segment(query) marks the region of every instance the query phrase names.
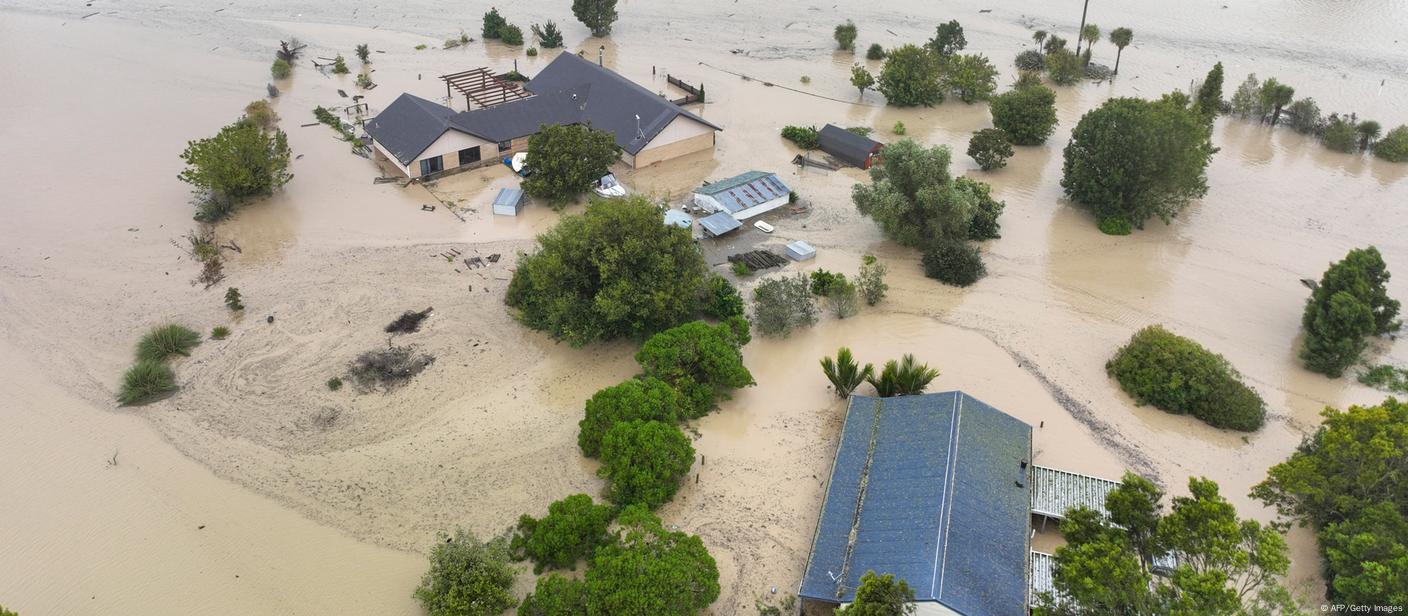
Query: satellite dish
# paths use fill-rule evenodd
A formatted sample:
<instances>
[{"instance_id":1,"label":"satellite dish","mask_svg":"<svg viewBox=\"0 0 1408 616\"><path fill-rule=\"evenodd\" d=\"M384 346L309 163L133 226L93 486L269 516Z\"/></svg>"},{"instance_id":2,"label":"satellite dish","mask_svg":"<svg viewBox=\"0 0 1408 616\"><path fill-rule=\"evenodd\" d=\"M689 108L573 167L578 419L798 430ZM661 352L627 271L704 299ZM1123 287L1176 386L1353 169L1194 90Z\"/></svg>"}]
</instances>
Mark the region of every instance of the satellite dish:
<instances>
[{"instance_id":1,"label":"satellite dish","mask_svg":"<svg viewBox=\"0 0 1408 616\"><path fill-rule=\"evenodd\" d=\"M526 160L526 152L519 152L521 153L514 154L511 160L511 168L516 172L520 172L523 170Z\"/></svg>"}]
</instances>

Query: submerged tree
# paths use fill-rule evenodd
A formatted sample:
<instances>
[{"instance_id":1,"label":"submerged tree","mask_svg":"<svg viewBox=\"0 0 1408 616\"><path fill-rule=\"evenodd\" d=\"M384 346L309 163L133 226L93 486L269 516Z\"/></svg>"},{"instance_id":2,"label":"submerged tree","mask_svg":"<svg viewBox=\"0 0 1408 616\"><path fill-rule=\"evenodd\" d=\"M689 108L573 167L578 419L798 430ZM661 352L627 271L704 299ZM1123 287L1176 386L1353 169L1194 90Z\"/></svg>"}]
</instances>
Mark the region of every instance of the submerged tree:
<instances>
[{"instance_id":1,"label":"submerged tree","mask_svg":"<svg viewBox=\"0 0 1408 616\"><path fill-rule=\"evenodd\" d=\"M277 128L265 130L252 120L243 119L223 128L213 137L189 142L181 157L187 166L177 177L192 186L199 197L197 219L210 222L228 215L234 207L255 198L269 195L292 179L292 174L288 172L290 153L285 133Z\"/></svg>"},{"instance_id":2,"label":"submerged tree","mask_svg":"<svg viewBox=\"0 0 1408 616\"><path fill-rule=\"evenodd\" d=\"M538 40L541 47L545 49L562 47L563 43L563 34L554 21L549 20L540 27L538 24L531 24L531 30Z\"/></svg>"},{"instance_id":3,"label":"submerged tree","mask_svg":"<svg viewBox=\"0 0 1408 616\"><path fill-rule=\"evenodd\" d=\"M939 81L940 73L938 60L931 51L912 45L904 45L889 52L878 79L877 89L886 97L888 104L898 106L931 106L943 102L944 95Z\"/></svg>"},{"instance_id":4,"label":"submerged tree","mask_svg":"<svg viewBox=\"0 0 1408 616\"><path fill-rule=\"evenodd\" d=\"M824 374L831 383L834 391L838 398L844 399L861 384L873 375L873 366L867 362L862 369L857 363L848 347L840 347L834 360L830 357L824 357L819 361Z\"/></svg>"},{"instance_id":5,"label":"submerged tree","mask_svg":"<svg viewBox=\"0 0 1408 616\"><path fill-rule=\"evenodd\" d=\"M1262 84L1260 93L1261 109L1271 111L1270 123L1274 127L1278 122L1283 109L1286 105L1290 104L1294 96L1294 88L1288 85L1282 84L1274 78L1270 78Z\"/></svg>"},{"instance_id":6,"label":"submerged tree","mask_svg":"<svg viewBox=\"0 0 1408 616\"><path fill-rule=\"evenodd\" d=\"M1113 29L1109 34L1109 41L1117 47L1117 57L1116 64L1114 68L1114 74L1118 74L1123 49L1132 43L1133 34L1132 29L1121 27Z\"/></svg>"},{"instance_id":7,"label":"submerged tree","mask_svg":"<svg viewBox=\"0 0 1408 616\"><path fill-rule=\"evenodd\" d=\"M1372 149L1373 154L1377 157L1392 162L1408 162L1408 125L1402 125L1391 130L1375 143Z\"/></svg>"},{"instance_id":8,"label":"submerged tree","mask_svg":"<svg viewBox=\"0 0 1408 616\"><path fill-rule=\"evenodd\" d=\"M1302 321L1305 336L1300 355L1307 369L1334 377L1340 376L1344 370L1356 362L1365 347L1366 336L1387 334L1398 330L1402 324L1397 320L1400 303L1388 297L1386 287L1390 275L1379 251L1372 247L1350 251L1343 260L1333 264L1326 271L1307 303Z\"/></svg>"},{"instance_id":9,"label":"submerged tree","mask_svg":"<svg viewBox=\"0 0 1408 616\"><path fill-rule=\"evenodd\" d=\"M1087 43L1087 58L1092 49L1094 44L1100 40L1101 36L1101 30L1097 25L1092 23L1083 26L1080 33L1080 38Z\"/></svg>"},{"instance_id":10,"label":"submerged tree","mask_svg":"<svg viewBox=\"0 0 1408 616\"><path fill-rule=\"evenodd\" d=\"M857 277L857 287L862 297L868 305L876 305L883 299L888 289L888 285L883 281L888 268L873 255L864 255Z\"/></svg>"},{"instance_id":11,"label":"submerged tree","mask_svg":"<svg viewBox=\"0 0 1408 616\"><path fill-rule=\"evenodd\" d=\"M940 373L938 369L931 368L926 364L919 364L912 354L904 354L900 361L888 360L880 372L867 377L866 381L874 387L879 397L889 397L921 394Z\"/></svg>"},{"instance_id":12,"label":"submerged tree","mask_svg":"<svg viewBox=\"0 0 1408 616\"><path fill-rule=\"evenodd\" d=\"M804 274L799 273L794 276L786 276L770 278L759 283L753 290L753 309L752 322L764 336L786 337L796 329L814 324L817 320L818 316L807 278Z\"/></svg>"},{"instance_id":13,"label":"submerged tree","mask_svg":"<svg viewBox=\"0 0 1408 616\"><path fill-rule=\"evenodd\" d=\"M593 36L598 38L610 35L613 23L619 18L616 9L617 0L573 0L572 9L574 15L580 22L591 30Z\"/></svg>"},{"instance_id":14,"label":"submerged tree","mask_svg":"<svg viewBox=\"0 0 1408 616\"><path fill-rule=\"evenodd\" d=\"M1015 145L1041 145L1053 131L1058 121L1055 108L1055 93L1051 89L1039 84L1015 88L992 99L990 109L994 126L1004 131Z\"/></svg>"},{"instance_id":15,"label":"submerged tree","mask_svg":"<svg viewBox=\"0 0 1408 616\"><path fill-rule=\"evenodd\" d=\"M852 50L854 46L854 42L858 34L857 28L853 21L847 20L846 22L835 27L833 35L838 44L838 48L842 50Z\"/></svg>"},{"instance_id":16,"label":"submerged tree","mask_svg":"<svg viewBox=\"0 0 1408 616\"><path fill-rule=\"evenodd\" d=\"M702 321L693 321L655 334L646 341L636 356L645 376L659 379L671 385L680 395L680 407L685 417L700 417L712 410L719 399L726 399L732 390L756 384L744 363L741 348L750 340L747 320L736 316L722 324L712 325Z\"/></svg>"},{"instance_id":17,"label":"submerged tree","mask_svg":"<svg viewBox=\"0 0 1408 616\"><path fill-rule=\"evenodd\" d=\"M611 133L594 130L587 124L541 126L539 131L530 137L525 164L535 172L522 182L523 189L528 195L548 201L554 207L561 207L587 191L593 183L603 176L620 156L621 150Z\"/></svg>"},{"instance_id":18,"label":"submerged tree","mask_svg":"<svg viewBox=\"0 0 1408 616\"><path fill-rule=\"evenodd\" d=\"M607 481L608 498L620 508L638 504L653 510L672 499L681 481L691 468L695 454L689 439L675 425L654 421L635 421L616 423L603 437L601 447L601 465L597 474Z\"/></svg>"},{"instance_id":19,"label":"submerged tree","mask_svg":"<svg viewBox=\"0 0 1408 616\"><path fill-rule=\"evenodd\" d=\"M1013 148L1005 132L997 128L981 129L973 133L966 153L977 162L982 170L988 171L1005 167L1007 159L1013 155Z\"/></svg>"},{"instance_id":20,"label":"submerged tree","mask_svg":"<svg viewBox=\"0 0 1408 616\"><path fill-rule=\"evenodd\" d=\"M1356 129L1360 139L1358 148L1362 151L1369 151L1374 139L1378 138L1381 133L1382 128L1379 122L1371 120L1365 120L1357 124Z\"/></svg>"},{"instance_id":21,"label":"submerged tree","mask_svg":"<svg viewBox=\"0 0 1408 616\"><path fill-rule=\"evenodd\" d=\"M430 616L496 616L517 603L510 592L516 572L509 563L510 557L507 537L496 537L487 542L482 542L471 532L461 529L454 536L442 535L430 554L431 567L425 574L414 595Z\"/></svg>"},{"instance_id":22,"label":"submerged tree","mask_svg":"<svg viewBox=\"0 0 1408 616\"><path fill-rule=\"evenodd\" d=\"M997 70L986 57L978 54L965 54L951 57L946 61L942 81L944 88L966 103L972 103L990 98L996 89Z\"/></svg>"},{"instance_id":23,"label":"submerged tree","mask_svg":"<svg viewBox=\"0 0 1408 616\"><path fill-rule=\"evenodd\" d=\"M1222 92L1224 77L1222 64L1218 61L1209 72L1196 93L1195 108L1208 124L1211 124L1220 112L1222 105Z\"/></svg>"},{"instance_id":24,"label":"submerged tree","mask_svg":"<svg viewBox=\"0 0 1408 616\"><path fill-rule=\"evenodd\" d=\"M958 21L953 20L937 26L935 35L925 46L942 58L951 57L966 47L966 40L962 26Z\"/></svg>"},{"instance_id":25,"label":"submerged tree","mask_svg":"<svg viewBox=\"0 0 1408 616\"><path fill-rule=\"evenodd\" d=\"M875 77L864 67L858 64L852 66L850 83L859 90L859 96L863 98L865 90L871 88L876 82Z\"/></svg>"},{"instance_id":26,"label":"submerged tree","mask_svg":"<svg viewBox=\"0 0 1408 616\"><path fill-rule=\"evenodd\" d=\"M617 521L619 526L612 541L596 551L585 574L587 616L649 615L654 616L693 616L716 600L720 592L717 564L698 536L667 530L658 518L641 506L623 509Z\"/></svg>"}]
</instances>

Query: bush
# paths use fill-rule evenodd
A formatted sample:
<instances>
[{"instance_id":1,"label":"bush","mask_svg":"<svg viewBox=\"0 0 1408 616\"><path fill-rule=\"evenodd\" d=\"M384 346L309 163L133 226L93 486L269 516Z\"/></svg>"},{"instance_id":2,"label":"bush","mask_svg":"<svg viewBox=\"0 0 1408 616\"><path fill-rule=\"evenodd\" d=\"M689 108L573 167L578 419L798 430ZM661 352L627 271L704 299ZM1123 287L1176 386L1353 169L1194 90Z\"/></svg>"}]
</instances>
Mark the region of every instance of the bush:
<instances>
[{"instance_id":1,"label":"bush","mask_svg":"<svg viewBox=\"0 0 1408 616\"><path fill-rule=\"evenodd\" d=\"M1065 86L1072 85L1080 81L1084 73L1083 61L1070 51L1062 48L1048 54L1045 61L1049 77L1054 84Z\"/></svg>"},{"instance_id":2,"label":"bush","mask_svg":"<svg viewBox=\"0 0 1408 616\"><path fill-rule=\"evenodd\" d=\"M607 431L618 423L637 420L651 420L673 423L687 416L679 393L667 383L653 376L640 379L632 379L597 392L585 403L585 416L579 423L578 445L584 456L594 458L600 455L601 440Z\"/></svg>"},{"instance_id":3,"label":"bush","mask_svg":"<svg viewBox=\"0 0 1408 616\"><path fill-rule=\"evenodd\" d=\"M781 132L782 137L792 142L803 149L816 149L819 147L818 130L813 126L809 127L789 126L784 127Z\"/></svg>"},{"instance_id":4,"label":"bush","mask_svg":"<svg viewBox=\"0 0 1408 616\"><path fill-rule=\"evenodd\" d=\"M1373 152L1376 157L1392 162L1408 162L1408 125L1402 125L1386 133L1381 139L1374 143Z\"/></svg>"},{"instance_id":5,"label":"bush","mask_svg":"<svg viewBox=\"0 0 1408 616\"><path fill-rule=\"evenodd\" d=\"M594 504L592 498L585 494L575 494L550 504L547 517L536 519L525 514L519 518L516 532L511 541L510 548L516 558L527 558L535 561L534 573L540 573L545 569L571 568L580 559L590 556L591 552L608 538L607 530L614 513L610 506Z\"/></svg>"},{"instance_id":6,"label":"bush","mask_svg":"<svg viewBox=\"0 0 1408 616\"><path fill-rule=\"evenodd\" d=\"M740 277L746 277L755 272L743 261L738 261L733 263L730 267L731 270L734 275Z\"/></svg>"},{"instance_id":7,"label":"bush","mask_svg":"<svg viewBox=\"0 0 1408 616\"><path fill-rule=\"evenodd\" d=\"M539 54L538 49L534 47L531 47L526 50L525 54L530 57L535 57Z\"/></svg>"},{"instance_id":8,"label":"bush","mask_svg":"<svg viewBox=\"0 0 1408 616\"><path fill-rule=\"evenodd\" d=\"M548 125L530 137L525 164L535 172L522 182L522 188L528 195L548 201L552 207L559 208L586 192L594 182L598 181L620 157L621 150L610 133L592 129L588 124Z\"/></svg>"},{"instance_id":9,"label":"bush","mask_svg":"<svg viewBox=\"0 0 1408 616\"><path fill-rule=\"evenodd\" d=\"M931 368L926 364L919 364L912 354L905 354L900 361L888 360L879 374L873 373L865 379L876 389L879 397L889 397L921 394L933 380L939 376L939 370Z\"/></svg>"},{"instance_id":10,"label":"bush","mask_svg":"<svg viewBox=\"0 0 1408 616\"><path fill-rule=\"evenodd\" d=\"M265 131L251 121L241 120L223 128L213 137L189 142L181 157L187 165L177 177L192 186L202 202L215 203L214 211L227 213L236 204L271 193L288 182L293 176L288 171L290 154L285 133L279 130Z\"/></svg>"},{"instance_id":11,"label":"bush","mask_svg":"<svg viewBox=\"0 0 1408 616\"><path fill-rule=\"evenodd\" d=\"M1322 139L1324 146L1332 150L1345 153L1352 153L1357 149L1358 137L1355 124L1343 118L1333 115L1324 128Z\"/></svg>"},{"instance_id":12,"label":"bush","mask_svg":"<svg viewBox=\"0 0 1408 616\"><path fill-rule=\"evenodd\" d=\"M587 616L641 615L660 616L694 616L717 599L720 591L717 565L699 537L666 530L658 518L642 507L627 507L618 518L620 527L615 540L597 551L585 575L588 598Z\"/></svg>"},{"instance_id":13,"label":"bush","mask_svg":"<svg viewBox=\"0 0 1408 616\"><path fill-rule=\"evenodd\" d=\"M124 373L117 398L122 405L131 405L146 401L161 394L176 390L175 375L168 365L155 360L140 360Z\"/></svg>"},{"instance_id":14,"label":"bush","mask_svg":"<svg viewBox=\"0 0 1408 616\"><path fill-rule=\"evenodd\" d=\"M266 100L261 99L253 101L246 106L244 112L244 117L260 128L267 131L276 127L278 119L277 115Z\"/></svg>"},{"instance_id":15,"label":"bush","mask_svg":"<svg viewBox=\"0 0 1408 616\"><path fill-rule=\"evenodd\" d=\"M707 281L707 266L688 230L661 224L657 207L645 196L592 202L584 214L564 216L554 228L538 237L539 252L521 258L508 288L506 304L521 311L519 318L526 326L548 331L555 338L579 347L594 341L629 336L645 336L680 323L700 310L699 299Z\"/></svg>"},{"instance_id":16,"label":"bush","mask_svg":"<svg viewBox=\"0 0 1408 616\"><path fill-rule=\"evenodd\" d=\"M608 496L612 502L622 507L639 504L653 510L672 499L681 481L688 473L692 465L695 453L687 436L675 426L656 421L634 421L617 423L602 438L600 476L606 480Z\"/></svg>"},{"instance_id":17,"label":"bush","mask_svg":"<svg viewBox=\"0 0 1408 616\"><path fill-rule=\"evenodd\" d=\"M1390 275L1379 251L1372 247L1350 251L1344 259L1328 268L1307 303L1302 321L1305 336L1300 356L1307 369L1336 378L1357 361L1364 348L1366 336L1387 334L1399 329L1401 324L1397 319L1400 303L1388 297L1386 288Z\"/></svg>"},{"instance_id":18,"label":"bush","mask_svg":"<svg viewBox=\"0 0 1408 616\"><path fill-rule=\"evenodd\" d=\"M881 60L885 58L887 54L883 47L878 43L873 43L868 48L866 56L868 60Z\"/></svg>"},{"instance_id":19,"label":"bush","mask_svg":"<svg viewBox=\"0 0 1408 616\"><path fill-rule=\"evenodd\" d=\"M271 74L274 79L284 79L290 76L292 68L290 64L285 60L276 58L271 65Z\"/></svg>"},{"instance_id":20,"label":"bush","mask_svg":"<svg viewBox=\"0 0 1408 616\"><path fill-rule=\"evenodd\" d=\"M1058 122L1055 107L1055 93L1049 88L1038 84L1024 87L1017 87L996 97L991 101L990 108L994 126L1006 133L1013 144L1022 145L1040 145L1050 136Z\"/></svg>"},{"instance_id":21,"label":"bush","mask_svg":"<svg viewBox=\"0 0 1408 616\"><path fill-rule=\"evenodd\" d=\"M370 63L370 50L368 44L358 44L355 48L355 53L362 64L366 64Z\"/></svg>"},{"instance_id":22,"label":"bush","mask_svg":"<svg viewBox=\"0 0 1408 616\"><path fill-rule=\"evenodd\" d=\"M907 129L902 121L897 121L892 128L892 132L896 135L902 136L906 133Z\"/></svg>"},{"instance_id":23,"label":"bush","mask_svg":"<svg viewBox=\"0 0 1408 616\"><path fill-rule=\"evenodd\" d=\"M509 24L503 16L497 11L496 7L491 7L491 10L483 15L481 33L483 38L487 40L500 38L502 29Z\"/></svg>"},{"instance_id":24,"label":"bush","mask_svg":"<svg viewBox=\"0 0 1408 616\"><path fill-rule=\"evenodd\" d=\"M998 219L1005 208L1005 202L997 201L991 197L991 186L985 183L964 177L955 178L955 187L959 190L970 195L974 205L967 232L967 239L977 241L1000 238L1000 225Z\"/></svg>"},{"instance_id":25,"label":"bush","mask_svg":"<svg viewBox=\"0 0 1408 616\"><path fill-rule=\"evenodd\" d=\"M886 98L888 104L896 106L932 106L943 102L944 94L939 82L940 67L936 56L927 49L908 44L890 51L880 73L877 88Z\"/></svg>"},{"instance_id":26,"label":"bush","mask_svg":"<svg viewBox=\"0 0 1408 616\"><path fill-rule=\"evenodd\" d=\"M977 248L967 243L959 241L943 241L923 252L922 261L925 275L952 286L965 287L974 283L987 273Z\"/></svg>"},{"instance_id":27,"label":"bush","mask_svg":"<svg viewBox=\"0 0 1408 616\"><path fill-rule=\"evenodd\" d=\"M799 273L795 275L767 279L759 283L753 290L753 323L763 335L786 337L796 328L813 325L817 320L817 310L810 294L808 278L803 274Z\"/></svg>"},{"instance_id":28,"label":"bush","mask_svg":"<svg viewBox=\"0 0 1408 616\"><path fill-rule=\"evenodd\" d=\"M341 389L343 385L343 381L338 377L335 376L329 379L326 383L327 388L332 391L337 391Z\"/></svg>"},{"instance_id":29,"label":"bush","mask_svg":"<svg viewBox=\"0 0 1408 616\"><path fill-rule=\"evenodd\" d=\"M1126 218L1116 215L1101 218L1098 223L1098 227L1101 232L1109 235L1120 236L1132 234L1132 226Z\"/></svg>"},{"instance_id":30,"label":"bush","mask_svg":"<svg viewBox=\"0 0 1408 616\"><path fill-rule=\"evenodd\" d=\"M1005 167L1007 159L1013 155L1013 149L1005 132L996 128L978 130L973 133L968 146L967 154L977 162L982 170L987 171Z\"/></svg>"},{"instance_id":31,"label":"bush","mask_svg":"<svg viewBox=\"0 0 1408 616\"><path fill-rule=\"evenodd\" d=\"M700 417L712 410L718 399L727 397L731 390L756 384L743 362L741 347L749 341L747 321L740 317L733 317L723 324L710 325L702 321L687 323L656 334L646 341L635 357L645 376L656 378L672 386L681 396L680 404L686 417Z\"/></svg>"},{"instance_id":32,"label":"bush","mask_svg":"<svg viewBox=\"0 0 1408 616\"><path fill-rule=\"evenodd\" d=\"M228 337L231 331L227 326L217 326L212 329L210 337L216 340L222 340Z\"/></svg>"},{"instance_id":33,"label":"bush","mask_svg":"<svg viewBox=\"0 0 1408 616\"><path fill-rule=\"evenodd\" d=\"M542 26L535 24L531 25L531 30L538 40L541 47L547 49L563 47L563 34L553 21L549 20Z\"/></svg>"},{"instance_id":34,"label":"bush","mask_svg":"<svg viewBox=\"0 0 1408 616\"><path fill-rule=\"evenodd\" d=\"M515 25L507 24L499 30L500 38L504 44L518 46L524 44L524 34L521 28Z\"/></svg>"},{"instance_id":35,"label":"bush","mask_svg":"<svg viewBox=\"0 0 1408 616\"><path fill-rule=\"evenodd\" d=\"M1359 374L1358 381L1363 384L1378 389L1401 394L1408 394L1408 369L1399 368L1388 364L1373 365Z\"/></svg>"},{"instance_id":36,"label":"bush","mask_svg":"<svg viewBox=\"0 0 1408 616\"><path fill-rule=\"evenodd\" d=\"M1294 102L1287 108L1288 122L1293 129L1302 134L1313 134L1321 131L1324 121L1318 105L1313 98L1304 98Z\"/></svg>"},{"instance_id":37,"label":"bush","mask_svg":"<svg viewBox=\"0 0 1408 616\"><path fill-rule=\"evenodd\" d=\"M335 56L332 71L335 74L346 74L350 72L349 68L346 64L345 60L340 53Z\"/></svg>"},{"instance_id":38,"label":"bush","mask_svg":"<svg viewBox=\"0 0 1408 616\"><path fill-rule=\"evenodd\" d=\"M525 596L517 611L517 616L583 616L588 614L587 605L586 586L583 581L567 578L555 573L539 578L533 591Z\"/></svg>"},{"instance_id":39,"label":"bush","mask_svg":"<svg viewBox=\"0 0 1408 616\"><path fill-rule=\"evenodd\" d=\"M367 73L362 73L357 76L354 83L358 87L364 89L370 89L375 87L376 85Z\"/></svg>"},{"instance_id":40,"label":"bush","mask_svg":"<svg viewBox=\"0 0 1408 616\"><path fill-rule=\"evenodd\" d=\"M861 296L868 305L875 305L883 299L888 289L888 285L883 281L887 271L887 267L872 255L864 255L862 261L856 283Z\"/></svg>"},{"instance_id":41,"label":"bush","mask_svg":"<svg viewBox=\"0 0 1408 616\"><path fill-rule=\"evenodd\" d=\"M244 310L245 306L243 305L241 293L238 288L233 287L229 287L224 297L224 303L231 311L239 311Z\"/></svg>"},{"instance_id":42,"label":"bush","mask_svg":"<svg viewBox=\"0 0 1408 616\"><path fill-rule=\"evenodd\" d=\"M483 543L471 532L461 529L452 537L442 534L431 551L429 558L432 565L413 594L430 616L497 616L517 603L510 592L516 572L509 562L510 558L507 538L500 536Z\"/></svg>"},{"instance_id":43,"label":"bush","mask_svg":"<svg viewBox=\"0 0 1408 616\"><path fill-rule=\"evenodd\" d=\"M844 274L831 272L824 269L818 269L810 273L810 283L809 287L810 291L813 295L823 297L829 295L832 288L847 281Z\"/></svg>"},{"instance_id":44,"label":"bush","mask_svg":"<svg viewBox=\"0 0 1408 616\"><path fill-rule=\"evenodd\" d=\"M838 48L842 50L849 50L853 49L854 42L858 34L856 25L852 22L848 21L835 27L833 35L838 44Z\"/></svg>"},{"instance_id":45,"label":"bush","mask_svg":"<svg viewBox=\"0 0 1408 616\"><path fill-rule=\"evenodd\" d=\"M737 290L726 278L716 275L711 275L705 288L701 311L707 316L717 319L724 319L737 316L743 316L745 312L744 300Z\"/></svg>"},{"instance_id":46,"label":"bush","mask_svg":"<svg viewBox=\"0 0 1408 616\"><path fill-rule=\"evenodd\" d=\"M1192 340L1174 334L1155 324L1141 330L1106 363L1106 370L1139 405L1150 404L1162 410L1176 414L1190 414L1214 427L1246 431L1258 430L1264 422L1265 404L1257 393L1243 384L1237 371L1221 356L1206 349Z\"/></svg>"},{"instance_id":47,"label":"bush","mask_svg":"<svg viewBox=\"0 0 1408 616\"><path fill-rule=\"evenodd\" d=\"M136 351L136 358L140 361L164 362L174 355L189 356L189 351L201 342L201 337L197 332L181 325L175 324L168 324L153 328L139 341Z\"/></svg>"},{"instance_id":48,"label":"bush","mask_svg":"<svg viewBox=\"0 0 1408 616\"><path fill-rule=\"evenodd\" d=\"M837 397L843 399L847 397L861 384L873 375L873 366L867 363L863 368L856 362L850 349L842 346L838 351L837 356L834 360L830 357L824 357L819 361L824 374L832 384L833 390Z\"/></svg>"},{"instance_id":49,"label":"bush","mask_svg":"<svg viewBox=\"0 0 1408 616\"><path fill-rule=\"evenodd\" d=\"M1045 56L1039 51L1034 49L1030 49L1021 52L1015 57L1014 64L1019 71L1039 72L1045 69Z\"/></svg>"},{"instance_id":50,"label":"bush","mask_svg":"<svg viewBox=\"0 0 1408 616\"><path fill-rule=\"evenodd\" d=\"M826 294L826 299L833 312L838 318L843 319L855 316L859 309L859 296L856 286L842 277L839 281L831 286Z\"/></svg>"},{"instance_id":51,"label":"bush","mask_svg":"<svg viewBox=\"0 0 1408 616\"><path fill-rule=\"evenodd\" d=\"M902 616L910 613L914 602L914 592L903 579L898 579L892 574L877 575L874 570L868 570L861 576L860 585L856 590L854 601L845 608L835 611L837 616Z\"/></svg>"}]
</instances>

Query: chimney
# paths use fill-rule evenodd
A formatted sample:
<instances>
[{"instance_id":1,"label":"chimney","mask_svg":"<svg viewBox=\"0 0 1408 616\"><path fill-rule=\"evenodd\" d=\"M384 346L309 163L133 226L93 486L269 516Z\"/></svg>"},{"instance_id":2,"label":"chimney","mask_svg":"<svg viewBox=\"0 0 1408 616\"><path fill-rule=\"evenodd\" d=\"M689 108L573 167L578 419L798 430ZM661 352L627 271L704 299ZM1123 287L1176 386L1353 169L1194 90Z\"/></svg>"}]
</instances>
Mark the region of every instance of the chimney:
<instances>
[{"instance_id":1,"label":"chimney","mask_svg":"<svg viewBox=\"0 0 1408 616\"><path fill-rule=\"evenodd\" d=\"M604 50L605 48L603 44L599 48L599 55L598 62L599 66L604 66Z\"/></svg>"}]
</instances>

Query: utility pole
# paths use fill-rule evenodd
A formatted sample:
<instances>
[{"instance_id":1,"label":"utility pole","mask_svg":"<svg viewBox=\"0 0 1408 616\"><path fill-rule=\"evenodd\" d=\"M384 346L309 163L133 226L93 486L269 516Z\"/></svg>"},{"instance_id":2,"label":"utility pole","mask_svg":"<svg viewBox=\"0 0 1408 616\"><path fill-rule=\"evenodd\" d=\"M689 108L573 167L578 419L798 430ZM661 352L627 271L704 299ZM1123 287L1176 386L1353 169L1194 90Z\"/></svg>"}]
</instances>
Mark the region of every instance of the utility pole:
<instances>
[{"instance_id":1,"label":"utility pole","mask_svg":"<svg viewBox=\"0 0 1408 616\"><path fill-rule=\"evenodd\" d=\"M1081 52L1081 45L1083 38L1084 26L1085 26L1089 0L1084 0L1084 4L1082 12L1080 27L1077 34L1077 46L1075 52L1076 56L1079 57Z\"/></svg>"}]
</instances>

